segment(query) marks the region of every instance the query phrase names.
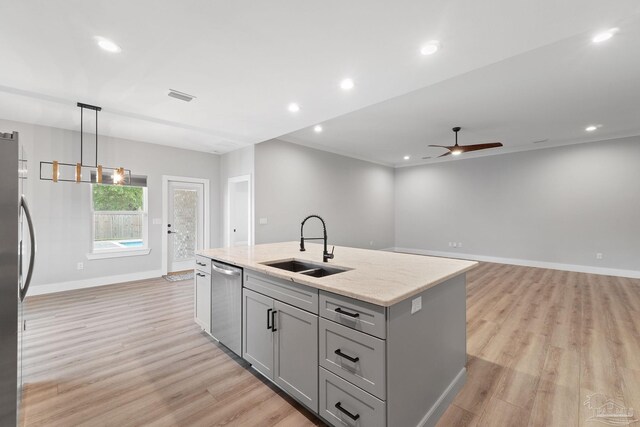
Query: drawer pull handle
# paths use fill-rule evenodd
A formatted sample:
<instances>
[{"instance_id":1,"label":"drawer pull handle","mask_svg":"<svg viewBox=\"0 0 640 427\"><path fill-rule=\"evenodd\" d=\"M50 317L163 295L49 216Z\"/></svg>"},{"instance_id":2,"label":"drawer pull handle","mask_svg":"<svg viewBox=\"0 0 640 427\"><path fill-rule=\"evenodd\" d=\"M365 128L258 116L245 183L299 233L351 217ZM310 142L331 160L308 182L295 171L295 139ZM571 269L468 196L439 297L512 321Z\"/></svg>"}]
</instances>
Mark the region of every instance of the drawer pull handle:
<instances>
[{"instance_id":1,"label":"drawer pull handle","mask_svg":"<svg viewBox=\"0 0 640 427\"><path fill-rule=\"evenodd\" d=\"M361 417L360 416L359 414L353 414L341 406L341 402L339 402L335 404L335 406L336 408L343 413L353 420L357 420Z\"/></svg>"},{"instance_id":2,"label":"drawer pull handle","mask_svg":"<svg viewBox=\"0 0 640 427\"><path fill-rule=\"evenodd\" d=\"M353 313L347 312L343 310L339 307L336 307L334 311L339 314L348 316L353 318L357 318L359 317L359 313Z\"/></svg>"},{"instance_id":3,"label":"drawer pull handle","mask_svg":"<svg viewBox=\"0 0 640 427\"><path fill-rule=\"evenodd\" d=\"M359 361L359 357L352 357L342 353L340 349L336 349L334 353L339 356L339 357L344 358L354 363L355 363Z\"/></svg>"},{"instance_id":4,"label":"drawer pull handle","mask_svg":"<svg viewBox=\"0 0 640 427\"><path fill-rule=\"evenodd\" d=\"M273 311L270 307L267 311L267 329L270 330L272 329L272 325L270 325L271 316L271 312Z\"/></svg>"},{"instance_id":5,"label":"drawer pull handle","mask_svg":"<svg viewBox=\"0 0 640 427\"><path fill-rule=\"evenodd\" d=\"M201 263L197 261L196 260L196 264L200 266L206 266L206 265L205 263Z\"/></svg>"},{"instance_id":6,"label":"drawer pull handle","mask_svg":"<svg viewBox=\"0 0 640 427\"><path fill-rule=\"evenodd\" d=\"M200 277L205 277L205 275L200 273L196 273L197 276Z\"/></svg>"}]
</instances>

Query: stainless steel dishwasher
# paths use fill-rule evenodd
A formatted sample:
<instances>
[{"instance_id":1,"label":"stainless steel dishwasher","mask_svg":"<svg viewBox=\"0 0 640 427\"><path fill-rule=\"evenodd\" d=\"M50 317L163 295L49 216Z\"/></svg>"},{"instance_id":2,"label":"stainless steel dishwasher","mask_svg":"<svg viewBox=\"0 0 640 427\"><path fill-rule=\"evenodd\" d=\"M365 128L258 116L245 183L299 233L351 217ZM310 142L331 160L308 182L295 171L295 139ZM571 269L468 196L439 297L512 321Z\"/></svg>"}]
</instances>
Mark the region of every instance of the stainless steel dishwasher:
<instances>
[{"instance_id":1,"label":"stainless steel dishwasher","mask_svg":"<svg viewBox=\"0 0 640 427\"><path fill-rule=\"evenodd\" d=\"M213 260L212 262L211 285L211 296L212 300L211 309L211 334L216 339L239 356L242 356L241 348L242 302L242 286L243 272L242 268L236 267Z\"/></svg>"}]
</instances>

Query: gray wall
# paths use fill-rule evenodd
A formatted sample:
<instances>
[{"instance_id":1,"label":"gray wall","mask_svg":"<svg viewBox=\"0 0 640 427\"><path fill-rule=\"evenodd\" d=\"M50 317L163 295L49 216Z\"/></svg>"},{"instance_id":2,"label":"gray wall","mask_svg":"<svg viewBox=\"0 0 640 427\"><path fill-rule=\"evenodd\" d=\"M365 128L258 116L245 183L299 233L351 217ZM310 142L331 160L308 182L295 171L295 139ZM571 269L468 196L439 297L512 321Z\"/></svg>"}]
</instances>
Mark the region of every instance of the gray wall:
<instances>
[{"instance_id":1,"label":"gray wall","mask_svg":"<svg viewBox=\"0 0 640 427\"><path fill-rule=\"evenodd\" d=\"M395 225L396 247L578 265L640 271L640 137L622 139L591 143L398 169L395 174L396 204ZM462 248L450 248L448 242L463 242ZM603 260L595 259L598 252L603 253Z\"/></svg>"},{"instance_id":2,"label":"gray wall","mask_svg":"<svg viewBox=\"0 0 640 427\"><path fill-rule=\"evenodd\" d=\"M153 218L162 218L162 175L174 175L210 179L211 246L219 246L221 242L219 233L220 211L219 181L220 176L218 155L178 149L159 145L106 137L100 137L100 163L111 166L121 166L131 169L133 174L148 175L149 244L151 251L148 255L110 259L88 260L85 255L91 251L91 229L90 186L86 184L60 183L39 180L39 161L57 160L71 163L79 161L79 133L61 129L0 120L0 129L5 132L19 131L21 141L28 152L29 176L27 189L37 231L38 243L37 263L34 273L33 286L109 276L144 272L161 269L161 234L164 230L162 226L153 224ZM78 262L84 263L84 270L78 271L76 267Z\"/></svg>"},{"instance_id":3,"label":"gray wall","mask_svg":"<svg viewBox=\"0 0 640 427\"><path fill-rule=\"evenodd\" d=\"M310 214L317 214L325 218L330 244L367 248L385 248L393 246L394 212L394 173L392 168L305 147L278 140L273 140L255 145L255 207L256 243L299 240L301 219ZM305 236L322 236L318 221L312 220L305 229ZM268 225L259 225L259 218L267 218Z\"/></svg>"},{"instance_id":4,"label":"gray wall","mask_svg":"<svg viewBox=\"0 0 640 427\"><path fill-rule=\"evenodd\" d=\"M227 218L228 216L228 179L231 178L244 175L251 175L251 180L250 184L253 190L253 178L255 173L254 168L254 151L255 146L253 145L247 147L235 150L231 152L221 155L220 160L220 202L222 219L219 224L220 228L221 242L224 246L228 246ZM253 205L251 208L253 216Z\"/></svg>"}]
</instances>

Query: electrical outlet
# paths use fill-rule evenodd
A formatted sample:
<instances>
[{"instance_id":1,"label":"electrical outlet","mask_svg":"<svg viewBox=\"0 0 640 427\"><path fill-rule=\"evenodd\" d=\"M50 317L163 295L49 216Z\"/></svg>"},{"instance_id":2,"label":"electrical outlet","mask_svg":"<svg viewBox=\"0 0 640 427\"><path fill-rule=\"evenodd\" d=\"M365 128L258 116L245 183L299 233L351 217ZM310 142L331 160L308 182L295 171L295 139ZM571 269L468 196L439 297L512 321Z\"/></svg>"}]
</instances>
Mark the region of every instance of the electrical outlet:
<instances>
[{"instance_id":1,"label":"electrical outlet","mask_svg":"<svg viewBox=\"0 0 640 427\"><path fill-rule=\"evenodd\" d=\"M411 310L411 314L415 314L417 312L421 310L422 306L422 297L420 296L418 297L413 299L412 302Z\"/></svg>"},{"instance_id":2,"label":"electrical outlet","mask_svg":"<svg viewBox=\"0 0 640 427\"><path fill-rule=\"evenodd\" d=\"M77 270L83 270L84 267L82 262L78 262L77 265Z\"/></svg>"},{"instance_id":3,"label":"electrical outlet","mask_svg":"<svg viewBox=\"0 0 640 427\"><path fill-rule=\"evenodd\" d=\"M597 253L596 255L596 259L601 260L603 259L603 254L601 253Z\"/></svg>"},{"instance_id":4,"label":"electrical outlet","mask_svg":"<svg viewBox=\"0 0 640 427\"><path fill-rule=\"evenodd\" d=\"M266 225L268 223L268 219L265 217L261 218L259 218L259 224L262 225Z\"/></svg>"},{"instance_id":5,"label":"electrical outlet","mask_svg":"<svg viewBox=\"0 0 640 427\"><path fill-rule=\"evenodd\" d=\"M374 245L374 241L370 241L369 243L371 247L372 246Z\"/></svg>"}]
</instances>

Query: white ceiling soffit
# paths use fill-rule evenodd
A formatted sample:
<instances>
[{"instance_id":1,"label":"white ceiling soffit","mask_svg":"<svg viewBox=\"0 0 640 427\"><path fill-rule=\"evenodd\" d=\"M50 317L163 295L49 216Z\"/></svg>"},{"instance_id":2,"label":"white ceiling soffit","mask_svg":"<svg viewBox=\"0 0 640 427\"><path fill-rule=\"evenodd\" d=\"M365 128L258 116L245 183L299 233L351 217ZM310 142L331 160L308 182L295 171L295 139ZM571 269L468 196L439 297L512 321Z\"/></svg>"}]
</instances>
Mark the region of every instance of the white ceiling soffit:
<instances>
[{"instance_id":1,"label":"white ceiling soffit","mask_svg":"<svg viewBox=\"0 0 640 427\"><path fill-rule=\"evenodd\" d=\"M391 166L403 166L460 159L640 135L640 17L636 16L619 22L621 30L605 45L596 45L591 42L593 31L583 33L447 80L322 123L323 133L314 133L312 126L280 137L285 140ZM462 126L458 141L462 145L500 141L505 147L438 159L422 160L423 156L436 157L447 152L441 148L429 148L429 144L454 145L453 126ZM595 132L584 131L589 124L599 126Z\"/></svg>"},{"instance_id":2,"label":"white ceiling soffit","mask_svg":"<svg viewBox=\"0 0 640 427\"><path fill-rule=\"evenodd\" d=\"M640 7L637 1L565 0L409 1L335 0L315 1L281 0L268 1L112 0L31 1L0 2L0 51L3 55L0 70L0 118L79 130L76 100L102 106L101 134L196 149L225 152L241 146L267 140L451 78L506 59L581 34L618 25ZM111 54L96 47L94 36L108 37L122 48L121 53ZM422 42L438 39L443 47L436 55L425 57L418 53ZM197 96L189 104L166 96L170 87ZM346 77L354 78L355 88L347 93L339 88L339 81ZM302 109L294 115L286 110L290 101L299 103Z\"/></svg>"}]
</instances>

